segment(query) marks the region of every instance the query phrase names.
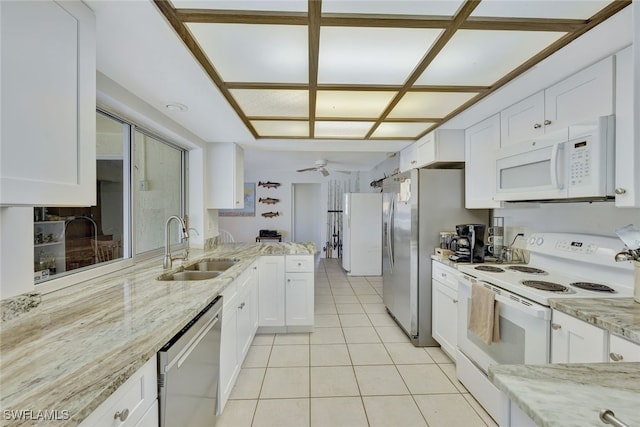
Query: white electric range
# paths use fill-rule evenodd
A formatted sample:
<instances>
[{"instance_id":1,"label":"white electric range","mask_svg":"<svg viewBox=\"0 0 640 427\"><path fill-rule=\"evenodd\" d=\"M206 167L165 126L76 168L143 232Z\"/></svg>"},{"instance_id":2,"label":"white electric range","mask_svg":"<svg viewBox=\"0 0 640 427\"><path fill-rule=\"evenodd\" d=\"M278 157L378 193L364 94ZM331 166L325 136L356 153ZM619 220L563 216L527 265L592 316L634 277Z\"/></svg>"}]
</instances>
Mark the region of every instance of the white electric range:
<instances>
[{"instance_id":1,"label":"white electric range","mask_svg":"<svg viewBox=\"0 0 640 427\"><path fill-rule=\"evenodd\" d=\"M617 238L590 235L559 233L534 233L527 237L520 247L529 251L530 257L528 264L459 264L459 287L457 375L459 379L483 405L500 425L505 415L501 393L487 379L488 368L495 364L544 364L550 362L551 313L549 298L612 298L633 296L633 267L631 263L616 263L614 258L616 253L624 249L624 244ZM471 301L471 289L474 284L494 290L499 316L500 341L487 344L467 328Z\"/></svg>"}]
</instances>

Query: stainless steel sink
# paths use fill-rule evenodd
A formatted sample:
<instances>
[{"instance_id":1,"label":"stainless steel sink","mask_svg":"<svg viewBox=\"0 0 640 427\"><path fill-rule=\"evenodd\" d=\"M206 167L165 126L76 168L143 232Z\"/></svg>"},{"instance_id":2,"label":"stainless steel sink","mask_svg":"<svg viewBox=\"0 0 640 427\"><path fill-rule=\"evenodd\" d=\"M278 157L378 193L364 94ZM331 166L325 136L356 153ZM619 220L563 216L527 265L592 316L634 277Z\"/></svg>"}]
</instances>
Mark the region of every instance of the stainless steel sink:
<instances>
[{"instance_id":1,"label":"stainless steel sink","mask_svg":"<svg viewBox=\"0 0 640 427\"><path fill-rule=\"evenodd\" d=\"M239 261L235 260L204 260L202 261L184 268L188 271L209 272L222 272L230 268L235 265Z\"/></svg>"},{"instance_id":2,"label":"stainless steel sink","mask_svg":"<svg viewBox=\"0 0 640 427\"><path fill-rule=\"evenodd\" d=\"M164 281L192 281L212 279L218 276L223 273L220 271L182 271L180 272L172 273L160 276L157 280Z\"/></svg>"}]
</instances>

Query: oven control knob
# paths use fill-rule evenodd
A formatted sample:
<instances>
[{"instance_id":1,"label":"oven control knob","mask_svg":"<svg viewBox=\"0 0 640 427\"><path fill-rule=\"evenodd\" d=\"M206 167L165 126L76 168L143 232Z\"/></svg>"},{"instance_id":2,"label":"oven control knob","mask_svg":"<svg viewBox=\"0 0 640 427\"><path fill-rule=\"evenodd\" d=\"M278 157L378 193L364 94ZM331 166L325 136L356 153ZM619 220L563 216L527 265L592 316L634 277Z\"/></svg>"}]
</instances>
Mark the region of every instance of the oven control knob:
<instances>
[{"instance_id":1,"label":"oven control knob","mask_svg":"<svg viewBox=\"0 0 640 427\"><path fill-rule=\"evenodd\" d=\"M535 237L530 237L528 241L529 246L530 245L533 245L534 244L536 240Z\"/></svg>"},{"instance_id":2,"label":"oven control knob","mask_svg":"<svg viewBox=\"0 0 640 427\"><path fill-rule=\"evenodd\" d=\"M540 246L544 243L544 241L543 237L538 237L540 238L537 238L536 243L539 247Z\"/></svg>"}]
</instances>

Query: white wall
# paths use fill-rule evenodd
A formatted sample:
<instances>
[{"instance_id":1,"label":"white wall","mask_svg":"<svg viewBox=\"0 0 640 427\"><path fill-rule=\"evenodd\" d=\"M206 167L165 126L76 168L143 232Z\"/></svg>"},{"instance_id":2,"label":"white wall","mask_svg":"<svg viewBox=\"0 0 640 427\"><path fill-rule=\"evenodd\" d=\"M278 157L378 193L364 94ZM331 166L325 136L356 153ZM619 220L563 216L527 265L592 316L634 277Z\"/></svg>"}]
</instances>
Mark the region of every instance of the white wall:
<instances>
[{"instance_id":1,"label":"white wall","mask_svg":"<svg viewBox=\"0 0 640 427\"><path fill-rule=\"evenodd\" d=\"M512 205L513 207L494 210L494 216L503 216L506 230L506 242L510 242L517 233L522 232L526 235L532 232L567 232L602 235L615 237L615 229L630 223L640 225L640 209L616 208L612 202L600 202L588 203L575 203L530 204L526 203Z\"/></svg>"}]
</instances>

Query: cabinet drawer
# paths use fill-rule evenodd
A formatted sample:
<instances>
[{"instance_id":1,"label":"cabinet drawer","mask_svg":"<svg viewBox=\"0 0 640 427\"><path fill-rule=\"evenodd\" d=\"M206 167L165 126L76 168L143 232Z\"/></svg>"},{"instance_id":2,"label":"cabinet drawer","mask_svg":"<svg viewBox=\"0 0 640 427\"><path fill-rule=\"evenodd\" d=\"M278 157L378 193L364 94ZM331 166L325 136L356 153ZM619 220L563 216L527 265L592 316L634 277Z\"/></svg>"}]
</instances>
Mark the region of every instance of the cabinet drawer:
<instances>
[{"instance_id":1,"label":"cabinet drawer","mask_svg":"<svg viewBox=\"0 0 640 427\"><path fill-rule=\"evenodd\" d=\"M122 385L104 402L79 425L82 427L118 427L135 426L147 412L157 399L157 361L154 356L141 368L136 372ZM124 422L115 417L117 413L123 414ZM125 411L128 411L128 415L124 417Z\"/></svg>"},{"instance_id":2,"label":"cabinet drawer","mask_svg":"<svg viewBox=\"0 0 640 427\"><path fill-rule=\"evenodd\" d=\"M432 264L432 278L436 279L444 284L457 291L458 271L450 267L446 266L441 263L434 261Z\"/></svg>"},{"instance_id":3,"label":"cabinet drawer","mask_svg":"<svg viewBox=\"0 0 640 427\"><path fill-rule=\"evenodd\" d=\"M313 255L296 255L294 256L285 256L285 272L314 272L314 259Z\"/></svg>"},{"instance_id":4,"label":"cabinet drawer","mask_svg":"<svg viewBox=\"0 0 640 427\"><path fill-rule=\"evenodd\" d=\"M635 343L624 338L612 334L610 336L609 357L609 361L622 362L640 362L640 344Z\"/></svg>"}]
</instances>

